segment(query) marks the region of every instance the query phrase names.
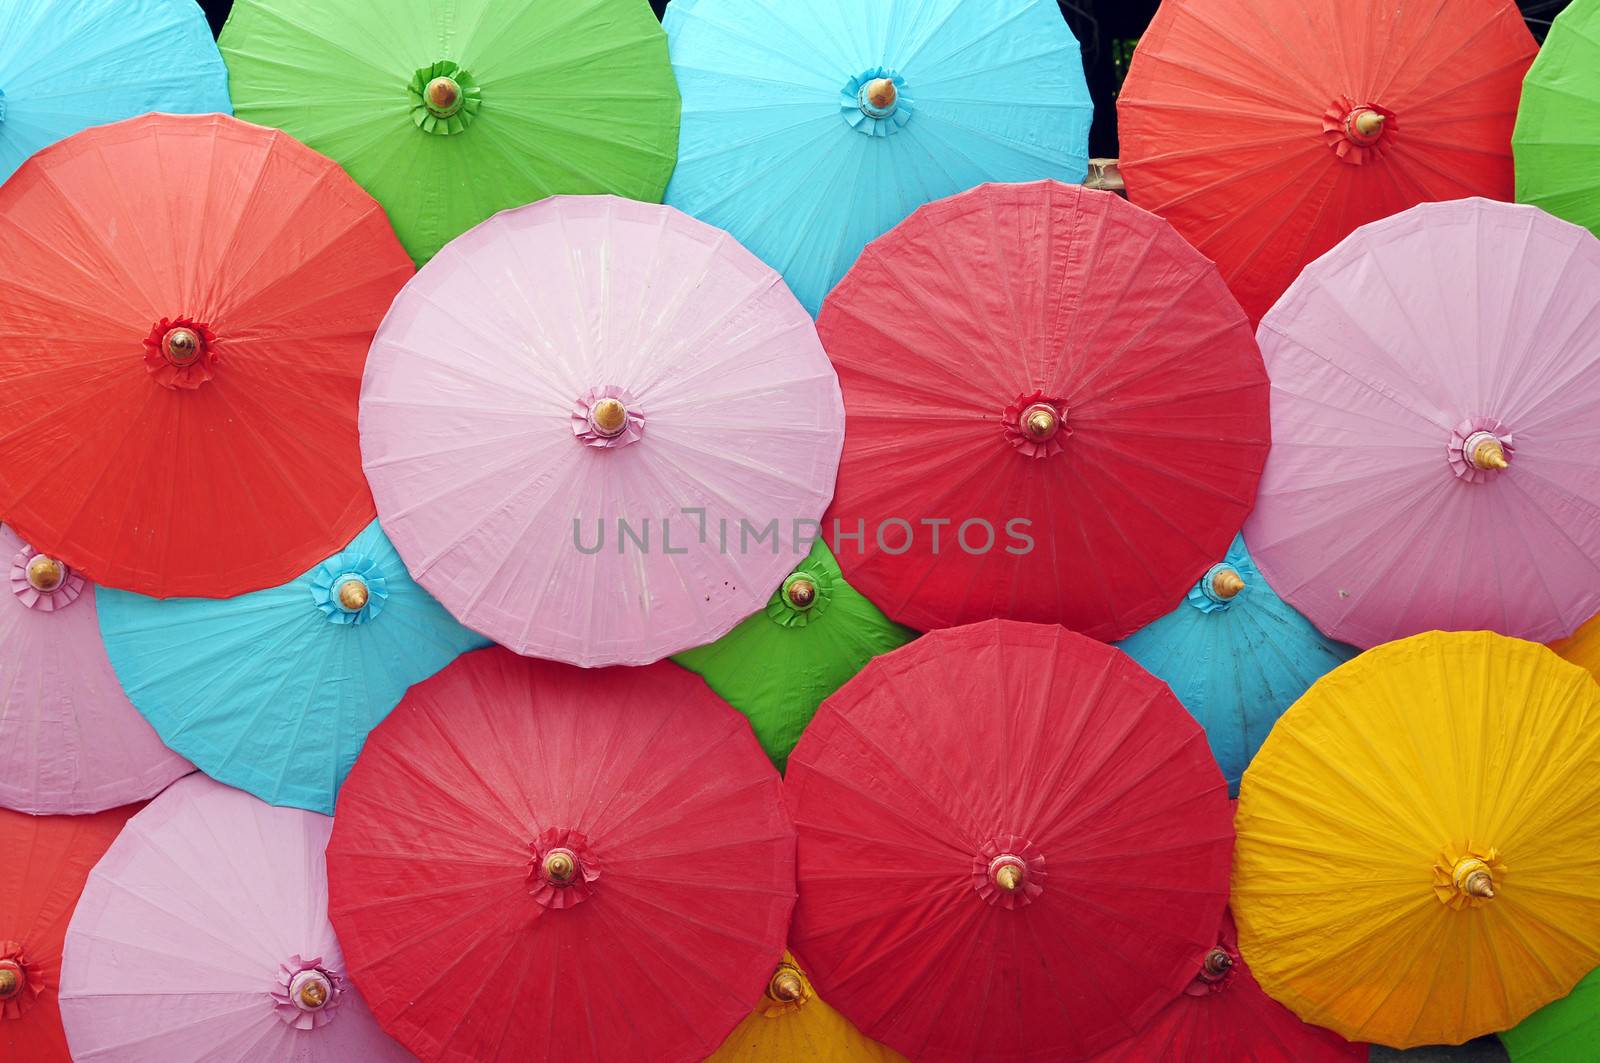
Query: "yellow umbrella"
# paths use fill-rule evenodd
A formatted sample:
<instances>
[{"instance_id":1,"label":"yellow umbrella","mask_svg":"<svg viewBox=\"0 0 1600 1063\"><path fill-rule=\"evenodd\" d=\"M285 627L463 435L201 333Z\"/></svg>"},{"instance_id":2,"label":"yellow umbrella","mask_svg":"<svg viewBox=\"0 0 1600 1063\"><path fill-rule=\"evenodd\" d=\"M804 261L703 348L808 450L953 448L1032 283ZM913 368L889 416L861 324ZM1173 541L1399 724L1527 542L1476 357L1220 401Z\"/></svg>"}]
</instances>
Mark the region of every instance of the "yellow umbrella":
<instances>
[{"instance_id":1,"label":"yellow umbrella","mask_svg":"<svg viewBox=\"0 0 1600 1063\"><path fill-rule=\"evenodd\" d=\"M705 1063L906 1063L904 1056L862 1035L845 1017L819 999L794 957L786 952L757 1008L736 1027L723 1044Z\"/></svg>"},{"instance_id":2,"label":"yellow umbrella","mask_svg":"<svg viewBox=\"0 0 1600 1063\"><path fill-rule=\"evenodd\" d=\"M1585 622L1572 636L1551 643L1550 648L1567 660L1585 668L1600 681L1600 614Z\"/></svg>"},{"instance_id":3,"label":"yellow umbrella","mask_svg":"<svg viewBox=\"0 0 1600 1063\"><path fill-rule=\"evenodd\" d=\"M1514 1025L1541 1005L1565 995L1600 957L1600 684L1543 646L1485 632L1427 633L1372 649L1321 679L1280 719L1244 776L1237 813L1233 897L1242 953L1263 989L1307 1020L1349 1038L1401 1047L1462 1041Z\"/></svg>"}]
</instances>

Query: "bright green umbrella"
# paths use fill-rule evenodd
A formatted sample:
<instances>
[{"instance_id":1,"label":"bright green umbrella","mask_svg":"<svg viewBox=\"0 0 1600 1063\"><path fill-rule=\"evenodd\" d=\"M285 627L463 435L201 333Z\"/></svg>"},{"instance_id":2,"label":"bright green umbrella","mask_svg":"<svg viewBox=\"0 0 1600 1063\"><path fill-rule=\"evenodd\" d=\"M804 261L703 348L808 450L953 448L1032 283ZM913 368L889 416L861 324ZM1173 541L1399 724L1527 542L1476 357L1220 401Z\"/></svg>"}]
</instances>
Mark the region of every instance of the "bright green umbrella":
<instances>
[{"instance_id":1,"label":"bright green umbrella","mask_svg":"<svg viewBox=\"0 0 1600 1063\"><path fill-rule=\"evenodd\" d=\"M832 554L820 540L772 596L764 610L748 618L717 642L674 656L675 662L703 676L712 689L748 717L758 740L780 770L821 702L857 673L872 658L915 639L917 633L891 621L845 581Z\"/></svg>"},{"instance_id":2,"label":"bright green umbrella","mask_svg":"<svg viewBox=\"0 0 1600 1063\"><path fill-rule=\"evenodd\" d=\"M323 0L237 0L220 38L237 117L280 128L342 164L385 208L405 247L420 266L447 241L498 211L556 194L614 194L658 203L675 165L680 105L664 34L647 4L637 0L365 0L349 4Z\"/></svg>"},{"instance_id":3,"label":"bright green umbrella","mask_svg":"<svg viewBox=\"0 0 1600 1063\"><path fill-rule=\"evenodd\" d=\"M1526 77L1513 139L1516 169L1516 196L1519 202L1535 205L1600 234L1600 0L1577 0L1555 19L1544 45Z\"/></svg>"},{"instance_id":4,"label":"bright green umbrella","mask_svg":"<svg viewBox=\"0 0 1600 1063\"><path fill-rule=\"evenodd\" d=\"M1548 1005L1534 1013L1517 1026L1498 1035L1514 1063L1591 1063L1600 1057L1600 969L1584 977L1569 995Z\"/></svg>"}]
</instances>

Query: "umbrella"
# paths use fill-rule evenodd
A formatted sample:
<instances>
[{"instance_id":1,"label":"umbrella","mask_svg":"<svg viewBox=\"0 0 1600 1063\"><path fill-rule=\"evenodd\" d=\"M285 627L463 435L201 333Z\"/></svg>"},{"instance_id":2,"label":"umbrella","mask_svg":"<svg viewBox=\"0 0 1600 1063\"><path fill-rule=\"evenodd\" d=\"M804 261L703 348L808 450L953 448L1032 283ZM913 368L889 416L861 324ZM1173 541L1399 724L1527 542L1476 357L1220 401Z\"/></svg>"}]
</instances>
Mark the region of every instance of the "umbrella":
<instances>
[{"instance_id":1,"label":"umbrella","mask_svg":"<svg viewBox=\"0 0 1600 1063\"><path fill-rule=\"evenodd\" d=\"M683 129L679 160L666 194L667 202L726 230L779 271L812 314L867 244L923 204L987 181L1082 180L1093 108L1084 77L1079 46L1053 0L927 0L914 4L879 4L837 0L675 0L665 13L673 66L683 94Z\"/></svg>"},{"instance_id":2,"label":"umbrella","mask_svg":"<svg viewBox=\"0 0 1600 1063\"><path fill-rule=\"evenodd\" d=\"M762 991L780 957L794 896L794 833L780 799L780 780L742 719L697 678L673 664L587 671L490 648L467 655L414 689L375 731L345 787L328 853L332 916L357 980L386 1028L426 1061L615 1059L698 1060L714 1051Z\"/></svg>"},{"instance_id":3,"label":"umbrella","mask_svg":"<svg viewBox=\"0 0 1600 1063\"><path fill-rule=\"evenodd\" d=\"M754 1010L738 1025L723 1044L705 1063L906 1063L903 1056L865 1037L845 1018L820 999L796 959L786 951Z\"/></svg>"},{"instance_id":4,"label":"umbrella","mask_svg":"<svg viewBox=\"0 0 1600 1063\"><path fill-rule=\"evenodd\" d=\"M1539 646L1486 632L1430 632L1370 650L1321 679L1281 718L1245 775L1239 802L1232 902L1243 954L1264 991L1302 1017L1348 1037L1400 1047L1459 1042L1513 1025L1537 1008L1563 995L1600 961L1600 853L1593 845L1600 799L1600 689L1586 673Z\"/></svg>"},{"instance_id":5,"label":"umbrella","mask_svg":"<svg viewBox=\"0 0 1600 1063\"><path fill-rule=\"evenodd\" d=\"M1579 0L1556 15L1544 43L1525 80L1512 143L1516 160L1516 198L1600 233L1600 173L1593 161L1600 148L1600 2Z\"/></svg>"},{"instance_id":6,"label":"umbrella","mask_svg":"<svg viewBox=\"0 0 1600 1063\"><path fill-rule=\"evenodd\" d=\"M197 773L173 785L132 819L92 872L67 930L60 995L61 1015L76 1063L269 1063L403 1063L413 1058L382 1032L345 971L340 947L326 916L327 899L323 852L332 820L313 813L270 806Z\"/></svg>"},{"instance_id":7,"label":"umbrella","mask_svg":"<svg viewBox=\"0 0 1600 1063\"><path fill-rule=\"evenodd\" d=\"M100 598L101 624L111 662L133 702L168 743L214 778L276 805L290 805L332 815L338 790L369 731L392 709L411 684L433 674L463 652L487 645L487 641L460 626L412 580L375 521L344 549L287 584L229 599L156 599L108 589Z\"/></svg>"},{"instance_id":8,"label":"umbrella","mask_svg":"<svg viewBox=\"0 0 1600 1063\"><path fill-rule=\"evenodd\" d=\"M772 594L765 606L715 643L676 655L674 661L704 677L711 688L748 717L757 737L781 772L794 745L823 700L861 669L873 656L890 651L915 637L915 633L887 619L877 608L844 580L837 563L821 541Z\"/></svg>"},{"instance_id":9,"label":"umbrella","mask_svg":"<svg viewBox=\"0 0 1600 1063\"><path fill-rule=\"evenodd\" d=\"M1569 638L1558 640L1550 644L1551 648L1564 658L1587 669L1590 673L1600 679L1600 614L1586 622Z\"/></svg>"},{"instance_id":10,"label":"umbrella","mask_svg":"<svg viewBox=\"0 0 1600 1063\"><path fill-rule=\"evenodd\" d=\"M226 597L286 581L354 536L374 516L357 457L358 382L372 332L411 268L378 206L332 163L283 135L223 117L152 115L86 131L37 154L0 188L0 285L13 294L0 305L0 512L24 539L100 583L151 595Z\"/></svg>"},{"instance_id":11,"label":"umbrella","mask_svg":"<svg viewBox=\"0 0 1600 1063\"><path fill-rule=\"evenodd\" d=\"M1430 629L1487 629L1540 642L1568 634L1600 609L1600 466L1593 458L1600 404L1600 317L1590 312L1600 280L1600 239L1533 208L1472 200L1425 205L1361 230L1311 267L1263 322L1259 336L1272 380L1273 446L1244 535L1266 580L1329 637L1363 647Z\"/></svg>"},{"instance_id":12,"label":"umbrella","mask_svg":"<svg viewBox=\"0 0 1600 1063\"><path fill-rule=\"evenodd\" d=\"M1536 1012L1511 1029L1501 1032L1499 1037L1513 1063L1582 1063L1593 1056L1595 1044L1600 1044L1600 968L1582 979L1570 994Z\"/></svg>"},{"instance_id":13,"label":"umbrella","mask_svg":"<svg viewBox=\"0 0 1600 1063\"><path fill-rule=\"evenodd\" d=\"M451 239L500 210L559 193L610 193L659 202L673 167L677 144L679 103L663 32L647 6L637 0L424 0L380 0L354 5L308 0L237 0L219 38L237 114L243 118L284 129L337 161L384 205L401 239L419 266Z\"/></svg>"},{"instance_id":14,"label":"umbrella","mask_svg":"<svg viewBox=\"0 0 1600 1063\"><path fill-rule=\"evenodd\" d=\"M227 74L202 12L189 0L34 0L6 4L0 15L0 183L37 150L85 128L155 111L178 113L230 112Z\"/></svg>"},{"instance_id":15,"label":"umbrella","mask_svg":"<svg viewBox=\"0 0 1600 1063\"><path fill-rule=\"evenodd\" d=\"M1232 832L1226 787L1198 728L1165 687L1117 650L1054 626L991 621L928 635L874 661L825 703L791 756L784 789L799 835L799 897L789 939L821 994L868 1035L920 1061L1078 1059L1136 1033L1194 979L1196 957L1214 945L1226 898Z\"/></svg>"},{"instance_id":16,"label":"umbrella","mask_svg":"<svg viewBox=\"0 0 1600 1063\"><path fill-rule=\"evenodd\" d=\"M1259 320L1305 266L1360 226L1424 202L1475 196L1511 199L1514 179L1510 140L1521 84L1537 46L1512 0L1315 0L1264 7L1260 0L1166 0L1139 44L1118 104L1122 172L1130 200L1165 217L1219 268L1252 320Z\"/></svg>"},{"instance_id":17,"label":"umbrella","mask_svg":"<svg viewBox=\"0 0 1600 1063\"><path fill-rule=\"evenodd\" d=\"M671 209L608 197L561 197L501 214L451 244L401 293L374 342L362 395L362 452L383 523L415 578L464 623L519 652L590 666L645 663L715 640L761 606L808 546L833 487L844 424L837 383L808 318L776 276L726 235Z\"/></svg>"},{"instance_id":18,"label":"umbrella","mask_svg":"<svg viewBox=\"0 0 1600 1063\"><path fill-rule=\"evenodd\" d=\"M1224 552L1251 505L1268 444L1268 384L1248 323L1212 266L1163 222L1110 194L1045 182L1019 186L985 186L927 207L871 246L828 300L817 326L845 391L848 432L827 534L846 578L896 620L920 631L998 617L1056 623L1104 640L1123 637L1179 604L1196 578Z\"/></svg>"},{"instance_id":19,"label":"umbrella","mask_svg":"<svg viewBox=\"0 0 1600 1063\"><path fill-rule=\"evenodd\" d=\"M1093 1057L1090 1063L1190 1063L1194 1061L1248 1061L1252 1063L1367 1063L1368 1046L1349 1042L1325 1029L1306 1024L1263 992L1239 954L1232 914L1226 914L1215 944L1196 957L1194 977L1181 994L1133 1037Z\"/></svg>"},{"instance_id":20,"label":"umbrella","mask_svg":"<svg viewBox=\"0 0 1600 1063\"><path fill-rule=\"evenodd\" d=\"M70 816L36 816L0 809L0 882L0 1058L19 1063L72 1063L58 1005L62 946L68 923L91 869L136 809L128 806L93 814Z\"/></svg>"},{"instance_id":21,"label":"umbrella","mask_svg":"<svg viewBox=\"0 0 1600 1063\"><path fill-rule=\"evenodd\" d=\"M0 806L37 814L94 812L151 796L193 768L165 746L128 701L107 658L96 618L94 585L56 559L38 553L0 525L0 561L8 562L11 601L0 602Z\"/></svg>"},{"instance_id":22,"label":"umbrella","mask_svg":"<svg viewBox=\"0 0 1600 1063\"><path fill-rule=\"evenodd\" d=\"M1240 776L1276 720L1318 677L1355 655L1353 648L1327 639L1272 591L1251 559L1242 536L1236 536L1223 561L1211 566L1189 592L1183 604L1117 644L1133 659L1170 686L1185 707L1205 729L1210 744L1233 793L1237 793Z\"/></svg>"}]
</instances>

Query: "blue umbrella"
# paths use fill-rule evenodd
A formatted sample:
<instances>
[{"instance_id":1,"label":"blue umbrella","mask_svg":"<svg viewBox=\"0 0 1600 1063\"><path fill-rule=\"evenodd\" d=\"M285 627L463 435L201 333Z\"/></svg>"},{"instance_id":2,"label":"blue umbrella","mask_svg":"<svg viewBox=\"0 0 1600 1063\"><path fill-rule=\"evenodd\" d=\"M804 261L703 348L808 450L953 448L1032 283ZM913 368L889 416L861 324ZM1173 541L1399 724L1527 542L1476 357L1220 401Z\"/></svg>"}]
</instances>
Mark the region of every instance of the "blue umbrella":
<instances>
[{"instance_id":1,"label":"blue umbrella","mask_svg":"<svg viewBox=\"0 0 1600 1063\"><path fill-rule=\"evenodd\" d=\"M1177 608L1116 644L1146 669L1164 681L1205 730L1211 747L1235 797L1241 776L1279 716L1318 678L1358 653L1355 648L1325 638L1315 627L1274 593L1251 560L1242 536L1236 536L1224 559L1206 573Z\"/></svg>"},{"instance_id":2,"label":"blue umbrella","mask_svg":"<svg viewBox=\"0 0 1600 1063\"><path fill-rule=\"evenodd\" d=\"M153 111L173 113L231 113L226 71L203 12L193 0L8 0L0 5L0 180L4 180L35 151L90 126L109 123Z\"/></svg>"},{"instance_id":3,"label":"blue umbrella","mask_svg":"<svg viewBox=\"0 0 1600 1063\"><path fill-rule=\"evenodd\" d=\"M209 775L271 803L332 814L337 792L371 729L384 719L411 685L437 672L461 653L488 645L487 640L463 627L409 577L407 569L375 521L340 552L289 583L229 599L157 599L101 587L97 601L101 628L111 662L131 701L166 742Z\"/></svg>"},{"instance_id":4,"label":"blue umbrella","mask_svg":"<svg viewBox=\"0 0 1600 1063\"><path fill-rule=\"evenodd\" d=\"M931 0L892 4L854 0L673 0L664 21L683 100L679 162L665 201L730 233L779 272L812 315L865 246L926 203L989 181L1084 180L1092 109L1077 42L1053 0Z\"/></svg>"}]
</instances>

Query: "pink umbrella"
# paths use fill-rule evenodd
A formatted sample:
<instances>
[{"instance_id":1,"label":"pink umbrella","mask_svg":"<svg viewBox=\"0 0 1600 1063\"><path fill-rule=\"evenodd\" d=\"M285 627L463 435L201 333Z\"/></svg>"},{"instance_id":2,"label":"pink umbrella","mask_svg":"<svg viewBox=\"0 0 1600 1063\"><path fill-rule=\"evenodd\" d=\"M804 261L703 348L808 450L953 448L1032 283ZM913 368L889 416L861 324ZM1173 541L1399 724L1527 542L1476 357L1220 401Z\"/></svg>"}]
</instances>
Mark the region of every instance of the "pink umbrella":
<instances>
[{"instance_id":1,"label":"pink umbrella","mask_svg":"<svg viewBox=\"0 0 1600 1063\"><path fill-rule=\"evenodd\" d=\"M844 434L838 382L807 314L776 274L724 233L669 208L610 197L555 197L493 217L446 246L402 291L375 337L360 401L362 453L383 526L418 581L466 625L519 652L583 665L642 664L715 640L760 607L818 537L817 521L830 498Z\"/></svg>"},{"instance_id":2,"label":"pink umbrella","mask_svg":"<svg viewBox=\"0 0 1600 1063\"><path fill-rule=\"evenodd\" d=\"M133 817L93 870L67 930L59 994L62 1017L73 1058L80 1063L194 1063L224 1061L243 1063L401 1063L414 1058L382 1032L345 972L342 952L328 920L324 851L333 820L304 810L275 807L196 773L175 784Z\"/></svg>"},{"instance_id":3,"label":"pink umbrella","mask_svg":"<svg viewBox=\"0 0 1600 1063\"><path fill-rule=\"evenodd\" d=\"M1600 422L1600 239L1532 207L1473 199L1420 206L1360 229L1306 270L1262 322L1258 336L1272 382L1272 448L1244 538L1267 582L1332 638L1365 647L1432 629L1486 629L1539 642L1566 635L1600 608Z\"/></svg>"},{"instance_id":4,"label":"pink umbrella","mask_svg":"<svg viewBox=\"0 0 1600 1063\"><path fill-rule=\"evenodd\" d=\"M32 550L8 527L0 525L0 564L8 569L10 595L0 597L0 806L35 814L80 814L108 809L149 797L194 768L164 746L154 730L131 705L111 667L99 631L94 586L61 562Z\"/></svg>"}]
</instances>

